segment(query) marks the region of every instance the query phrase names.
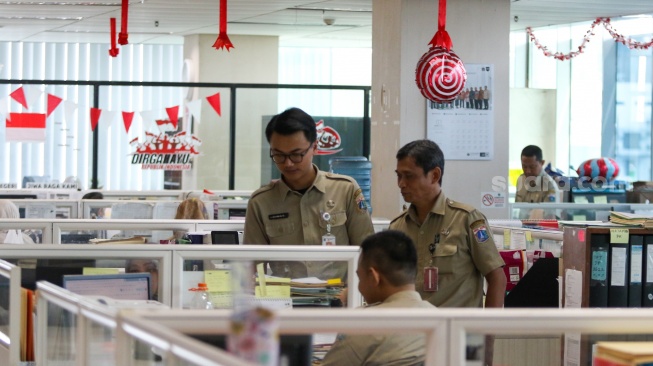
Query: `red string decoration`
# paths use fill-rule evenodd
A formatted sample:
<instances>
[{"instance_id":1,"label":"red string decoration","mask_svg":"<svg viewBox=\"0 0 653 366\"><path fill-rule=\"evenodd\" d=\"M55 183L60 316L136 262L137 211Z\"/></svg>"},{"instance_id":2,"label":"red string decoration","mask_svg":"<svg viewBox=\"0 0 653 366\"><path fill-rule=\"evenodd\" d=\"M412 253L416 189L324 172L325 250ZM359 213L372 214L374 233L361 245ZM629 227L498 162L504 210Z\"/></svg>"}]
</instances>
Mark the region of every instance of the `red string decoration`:
<instances>
[{"instance_id":1,"label":"red string decoration","mask_svg":"<svg viewBox=\"0 0 653 366\"><path fill-rule=\"evenodd\" d=\"M110 31L111 47L109 50L109 55L116 58L119 53L119 49L117 48L116 39L116 18L110 18Z\"/></svg>"},{"instance_id":2,"label":"red string decoration","mask_svg":"<svg viewBox=\"0 0 653 366\"><path fill-rule=\"evenodd\" d=\"M416 71L416 83L422 95L429 100L436 102L448 102L454 100L463 89L467 78L466 71L462 60L451 50L452 46L452 41L448 33L445 29L446 21L446 0L439 0L438 21L438 29L436 33L429 43L431 47L420 59L417 64Z\"/></svg>"},{"instance_id":3,"label":"red string decoration","mask_svg":"<svg viewBox=\"0 0 653 366\"><path fill-rule=\"evenodd\" d=\"M610 22L610 18L597 18L591 25L589 29L584 36L580 46L578 46L576 51L572 51L568 53L556 52L552 52L545 46L543 46L535 36L531 27L527 27L526 31L529 36L530 41L534 43L537 48L541 50L546 57L552 57L560 61L569 60L584 52L587 43L590 42L590 38L595 35L594 29L597 25L602 24L616 42L620 43L632 49L638 49L645 50L651 48L653 45L653 39L648 42L638 42L618 33L612 26Z\"/></svg>"},{"instance_id":4,"label":"red string decoration","mask_svg":"<svg viewBox=\"0 0 653 366\"><path fill-rule=\"evenodd\" d=\"M129 0L122 0L122 6L121 11L122 9L121 20L121 30L118 37L118 43L121 45L128 45L128 33L127 29L128 25L128 12Z\"/></svg>"},{"instance_id":5,"label":"red string decoration","mask_svg":"<svg viewBox=\"0 0 653 366\"><path fill-rule=\"evenodd\" d=\"M213 45L214 48L219 49L225 48L228 52L230 48L234 48L227 34L227 0L220 0L219 28L219 33L218 37Z\"/></svg>"}]
</instances>

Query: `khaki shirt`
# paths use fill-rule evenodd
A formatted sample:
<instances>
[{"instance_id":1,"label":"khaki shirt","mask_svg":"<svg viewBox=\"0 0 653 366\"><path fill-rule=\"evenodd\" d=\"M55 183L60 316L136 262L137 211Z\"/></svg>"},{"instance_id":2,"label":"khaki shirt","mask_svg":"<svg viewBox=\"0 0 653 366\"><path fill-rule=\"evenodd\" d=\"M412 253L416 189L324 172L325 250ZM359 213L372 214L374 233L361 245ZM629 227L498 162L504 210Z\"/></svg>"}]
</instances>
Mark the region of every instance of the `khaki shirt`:
<instances>
[{"instance_id":1,"label":"khaki shirt","mask_svg":"<svg viewBox=\"0 0 653 366\"><path fill-rule=\"evenodd\" d=\"M327 223L323 218L324 211L330 213L331 234L336 237L336 245L360 245L365 238L375 232L373 227L367 204L360 188L354 179L347 176L323 172L314 166L317 172L316 179L303 195L290 189L282 179L270 183L254 192L249 200L247 208L243 242L247 244L306 245L322 245L322 236L327 233ZM335 278L346 278L347 262L334 263L322 260L322 262L269 262L274 275L295 278L314 276L322 279Z\"/></svg>"},{"instance_id":2,"label":"khaki shirt","mask_svg":"<svg viewBox=\"0 0 653 366\"><path fill-rule=\"evenodd\" d=\"M349 335L339 334L336 341L325 357L321 365L326 366L368 365L366 366L383 365L401 366L406 365L423 365L425 358L425 334L383 334L361 335ZM390 296L384 302L367 307L372 309L377 308L436 308L431 304L421 299L419 293L412 291L401 291Z\"/></svg>"},{"instance_id":3,"label":"khaki shirt","mask_svg":"<svg viewBox=\"0 0 653 366\"><path fill-rule=\"evenodd\" d=\"M523 174L519 176L517 183L517 192L515 198L515 202L526 202L530 203L549 202L559 202L559 189L557 184L553 178L547 174L543 169L538 177L528 178L523 175Z\"/></svg>"},{"instance_id":4,"label":"khaki shirt","mask_svg":"<svg viewBox=\"0 0 653 366\"><path fill-rule=\"evenodd\" d=\"M495 245L490 228L484 215L472 207L446 198L444 194L440 193L431 211L422 225L420 226L415 207L411 206L391 222L389 228L406 233L415 242L418 259L418 272L416 280L416 288L424 299L439 307L482 307L484 275L505 265ZM432 292L424 292L424 282L423 269L431 265L431 258L433 266L437 267L439 272L438 291ZM439 237L439 241L435 246L434 256L430 254L429 245L436 242Z\"/></svg>"}]
</instances>

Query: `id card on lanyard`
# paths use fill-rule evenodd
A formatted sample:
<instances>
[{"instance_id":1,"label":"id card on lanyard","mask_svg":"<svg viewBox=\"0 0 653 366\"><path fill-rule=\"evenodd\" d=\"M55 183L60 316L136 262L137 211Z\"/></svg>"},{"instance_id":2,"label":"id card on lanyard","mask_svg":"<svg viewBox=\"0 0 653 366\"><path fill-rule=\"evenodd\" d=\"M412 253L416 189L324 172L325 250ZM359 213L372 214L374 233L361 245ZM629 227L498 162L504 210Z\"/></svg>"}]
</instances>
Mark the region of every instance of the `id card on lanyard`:
<instances>
[{"instance_id":1,"label":"id card on lanyard","mask_svg":"<svg viewBox=\"0 0 653 366\"><path fill-rule=\"evenodd\" d=\"M428 248L430 253L430 261L429 266L423 268L423 274L423 292L438 292L438 283L439 279L438 272L438 267L433 266L433 258L436 248L439 243L440 238L440 234L435 234L434 242L430 244Z\"/></svg>"}]
</instances>

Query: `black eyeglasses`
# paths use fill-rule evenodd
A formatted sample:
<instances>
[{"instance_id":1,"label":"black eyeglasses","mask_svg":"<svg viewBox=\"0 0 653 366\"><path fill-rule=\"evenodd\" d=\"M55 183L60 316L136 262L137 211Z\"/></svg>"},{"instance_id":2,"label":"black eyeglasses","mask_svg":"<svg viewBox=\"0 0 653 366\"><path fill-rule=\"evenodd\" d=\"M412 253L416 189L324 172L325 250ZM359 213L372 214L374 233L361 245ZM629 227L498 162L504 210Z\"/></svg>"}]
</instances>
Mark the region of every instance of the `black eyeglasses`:
<instances>
[{"instance_id":1,"label":"black eyeglasses","mask_svg":"<svg viewBox=\"0 0 653 366\"><path fill-rule=\"evenodd\" d=\"M289 158L291 162L296 164L302 162L304 156L306 155L313 145L312 143L309 147L302 152L298 153L285 154L281 153L274 153L270 152L270 156L273 161L277 164L281 164L285 163L287 158Z\"/></svg>"}]
</instances>

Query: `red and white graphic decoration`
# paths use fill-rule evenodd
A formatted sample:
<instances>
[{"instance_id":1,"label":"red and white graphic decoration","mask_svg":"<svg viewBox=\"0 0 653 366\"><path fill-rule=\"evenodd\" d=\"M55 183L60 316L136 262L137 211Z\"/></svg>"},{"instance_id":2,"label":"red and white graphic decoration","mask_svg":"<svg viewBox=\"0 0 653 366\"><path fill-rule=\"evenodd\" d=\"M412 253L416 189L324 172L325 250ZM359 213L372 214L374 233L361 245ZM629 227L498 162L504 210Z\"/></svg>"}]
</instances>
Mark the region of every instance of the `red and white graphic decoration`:
<instances>
[{"instance_id":1,"label":"red and white graphic decoration","mask_svg":"<svg viewBox=\"0 0 653 366\"><path fill-rule=\"evenodd\" d=\"M420 91L424 97L434 102L449 102L454 100L463 89L467 78L465 67L461 59L451 50L452 46L452 42L448 33L445 29L446 23L446 0L439 0L438 25L438 30L430 42L430 49L420 59L417 64L416 71L416 83Z\"/></svg>"},{"instance_id":2,"label":"red and white graphic decoration","mask_svg":"<svg viewBox=\"0 0 653 366\"><path fill-rule=\"evenodd\" d=\"M199 154L198 148L201 144L201 140L195 136L188 134L185 130L172 136L162 133L157 135L147 132L145 141L141 143L138 138L131 140L130 144L135 147L135 151L132 155L132 164L140 164L142 169L147 170L187 170L191 168L191 158Z\"/></svg>"},{"instance_id":3,"label":"red and white graphic decoration","mask_svg":"<svg viewBox=\"0 0 653 366\"><path fill-rule=\"evenodd\" d=\"M42 113L10 113L9 117L6 121L6 141L25 142L41 142L45 141L46 135L46 115Z\"/></svg>"},{"instance_id":4,"label":"red and white graphic decoration","mask_svg":"<svg viewBox=\"0 0 653 366\"><path fill-rule=\"evenodd\" d=\"M330 155L335 154L343 150L339 146L341 146L341 138L338 132L333 128L329 126L325 126L324 121L320 120L321 121L316 122L317 138L317 155Z\"/></svg>"}]
</instances>

